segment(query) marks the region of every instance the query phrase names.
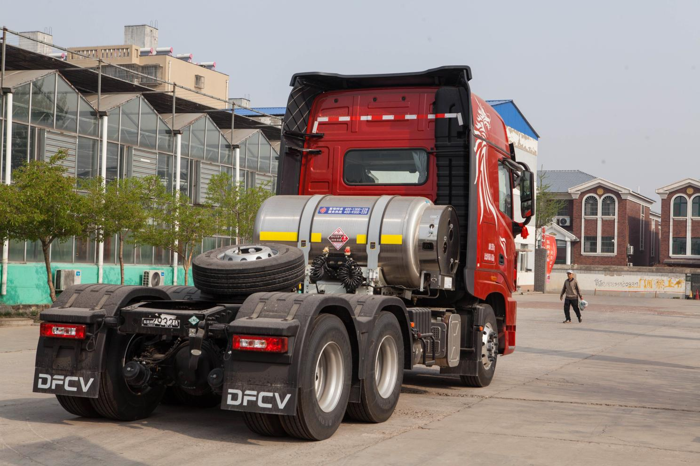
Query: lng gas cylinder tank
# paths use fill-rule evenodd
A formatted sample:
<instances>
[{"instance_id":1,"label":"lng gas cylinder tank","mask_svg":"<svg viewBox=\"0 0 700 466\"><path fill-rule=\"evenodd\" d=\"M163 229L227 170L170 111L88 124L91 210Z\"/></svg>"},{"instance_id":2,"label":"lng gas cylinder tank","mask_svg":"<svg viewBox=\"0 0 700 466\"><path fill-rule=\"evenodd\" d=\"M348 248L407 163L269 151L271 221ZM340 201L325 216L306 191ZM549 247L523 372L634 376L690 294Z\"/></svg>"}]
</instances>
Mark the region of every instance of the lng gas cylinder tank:
<instances>
[{"instance_id":1,"label":"lng gas cylinder tank","mask_svg":"<svg viewBox=\"0 0 700 466\"><path fill-rule=\"evenodd\" d=\"M353 258L362 266L380 266L387 284L419 289L421 282L421 272L428 271L434 276L452 276L455 262L459 256L459 237L457 217L452 206L435 206L430 200L420 197L382 196L287 196L279 195L266 200L260 209L255 222L254 241L283 243L301 248L307 255L309 262L323 254L324 248L328 247L331 253L342 253L348 247Z\"/></svg>"}]
</instances>

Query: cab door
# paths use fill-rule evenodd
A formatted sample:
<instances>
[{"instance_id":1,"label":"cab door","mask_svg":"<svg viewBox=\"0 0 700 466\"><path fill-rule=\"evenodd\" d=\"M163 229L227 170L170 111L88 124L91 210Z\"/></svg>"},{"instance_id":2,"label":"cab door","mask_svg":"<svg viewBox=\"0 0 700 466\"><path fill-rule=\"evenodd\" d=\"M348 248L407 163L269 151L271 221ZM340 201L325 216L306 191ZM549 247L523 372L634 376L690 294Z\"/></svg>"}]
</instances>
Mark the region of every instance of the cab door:
<instances>
[{"instance_id":1,"label":"cab door","mask_svg":"<svg viewBox=\"0 0 700 466\"><path fill-rule=\"evenodd\" d=\"M513 175L510 169L500 161L498 164L498 205L499 213L497 223L497 227L499 240L496 246L497 254L496 261L498 269L503 276L511 291L515 291L515 285L514 280L515 276L516 258L515 243L512 232L513 204Z\"/></svg>"}]
</instances>

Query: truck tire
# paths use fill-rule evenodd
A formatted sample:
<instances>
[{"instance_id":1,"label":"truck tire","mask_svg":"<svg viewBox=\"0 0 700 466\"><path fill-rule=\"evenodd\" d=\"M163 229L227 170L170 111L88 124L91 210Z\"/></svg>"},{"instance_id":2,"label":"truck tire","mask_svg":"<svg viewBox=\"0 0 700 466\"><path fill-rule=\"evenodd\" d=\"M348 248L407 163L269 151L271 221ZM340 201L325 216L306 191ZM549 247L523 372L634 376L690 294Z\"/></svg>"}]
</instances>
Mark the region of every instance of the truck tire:
<instances>
[{"instance_id":1,"label":"truck tire","mask_svg":"<svg viewBox=\"0 0 700 466\"><path fill-rule=\"evenodd\" d=\"M305 264L303 253L298 248L274 243L260 243L262 244L223 247L201 254L194 259L192 265L194 284L202 292L216 296L250 295L257 292L288 291L293 289L304 280Z\"/></svg>"},{"instance_id":2,"label":"truck tire","mask_svg":"<svg viewBox=\"0 0 700 466\"><path fill-rule=\"evenodd\" d=\"M361 403L348 403L347 413L353 420L376 423L384 422L392 415L398 402L403 378L404 358L404 353L402 333L398 322L395 316L388 312L381 312L372 330L370 338L371 346L369 353L369 359L372 366L362 381L361 396Z\"/></svg>"},{"instance_id":3,"label":"truck tire","mask_svg":"<svg viewBox=\"0 0 700 466\"><path fill-rule=\"evenodd\" d=\"M105 367L100 382L98 398L91 400L92 404L97 412L102 416L110 419L122 421L131 421L146 418L154 411L163 397L165 387L161 386L147 387L141 391L133 391L126 382L123 376L122 369L131 349L136 337L118 334L114 331L110 331L106 348Z\"/></svg>"},{"instance_id":4,"label":"truck tire","mask_svg":"<svg viewBox=\"0 0 700 466\"><path fill-rule=\"evenodd\" d=\"M485 387L490 384L494 376L496 368L498 352L498 330L496 318L493 309L488 305L483 305L485 311L484 328L482 333L481 350L482 357L477 361L477 375L463 376L460 377L463 384L470 387Z\"/></svg>"},{"instance_id":5,"label":"truck tire","mask_svg":"<svg viewBox=\"0 0 700 466\"><path fill-rule=\"evenodd\" d=\"M89 398L65 396L63 395L55 395L60 405L68 412L76 416L88 418L96 418L101 416L93 406Z\"/></svg>"},{"instance_id":6,"label":"truck tire","mask_svg":"<svg viewBox=\"0 0 700 466\"><path fill-rule=\"evenodd\" d=\"M292 437L309 440L323 440L332 436L338 428L346 412L350 391L352 372L352 359L350 341L344 325L340 319L334 315L322 314L316 320L305 348L306 354L301 368L299 397L295 416L280 416L284 430Z\"/></svg>"},{"instance_id":7,"label":"truck tire","mask_svg":"<svg viewBox=\"0 0 700 466\"><path fill-rule=\"evenodd\" d=\"M282 425L279 415L260 413L243 412L244 421L249 430L260 435L271 437L282 437L288 435Z\"/></svg>"}]
</instances>

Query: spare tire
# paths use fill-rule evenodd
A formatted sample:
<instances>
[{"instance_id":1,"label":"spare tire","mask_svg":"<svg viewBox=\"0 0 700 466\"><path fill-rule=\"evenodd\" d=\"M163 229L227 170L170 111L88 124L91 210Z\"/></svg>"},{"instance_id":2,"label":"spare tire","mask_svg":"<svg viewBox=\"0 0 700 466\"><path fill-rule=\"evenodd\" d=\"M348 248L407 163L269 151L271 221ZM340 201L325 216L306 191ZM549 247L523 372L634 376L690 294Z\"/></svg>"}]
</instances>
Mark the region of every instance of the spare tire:
<instances>
[{"instance_id":1,"label":"spare tire","mask_svg":"<svg viewBox=\"0 0 700 466\"><path fill-rule=\"evenodd\" d=\"M229 246L215 249L199 255L193 260L192 268L195 287L205 293L217 296L249 295L256 292L291 291L304 280L305 270L305 262L303 252L295 247L272 243L262 243L236 246Z\"/></svg>"}]
</instances>

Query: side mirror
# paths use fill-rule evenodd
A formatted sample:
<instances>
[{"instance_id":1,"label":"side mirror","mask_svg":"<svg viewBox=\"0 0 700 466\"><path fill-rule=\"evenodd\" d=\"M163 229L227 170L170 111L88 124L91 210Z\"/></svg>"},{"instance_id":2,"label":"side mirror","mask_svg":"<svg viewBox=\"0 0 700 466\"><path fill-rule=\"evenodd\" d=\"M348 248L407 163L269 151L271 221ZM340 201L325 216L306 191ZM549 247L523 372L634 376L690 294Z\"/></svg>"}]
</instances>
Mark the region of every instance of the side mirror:
<instances>
[{"instance_id":1,"label":"side mirror","mask_svg":"<svg viewBox=\"0 0 700 466\"><path fill-rule=\"evenodd\" d=\"M526 170L521 173L519 184L521 207L521 217L527 220L535 215L535 205L534 201L535 197L534 186L534 176L532 172L528 170Z\"/></svg>"}]
</instances>

